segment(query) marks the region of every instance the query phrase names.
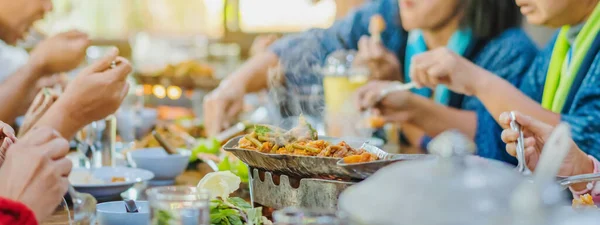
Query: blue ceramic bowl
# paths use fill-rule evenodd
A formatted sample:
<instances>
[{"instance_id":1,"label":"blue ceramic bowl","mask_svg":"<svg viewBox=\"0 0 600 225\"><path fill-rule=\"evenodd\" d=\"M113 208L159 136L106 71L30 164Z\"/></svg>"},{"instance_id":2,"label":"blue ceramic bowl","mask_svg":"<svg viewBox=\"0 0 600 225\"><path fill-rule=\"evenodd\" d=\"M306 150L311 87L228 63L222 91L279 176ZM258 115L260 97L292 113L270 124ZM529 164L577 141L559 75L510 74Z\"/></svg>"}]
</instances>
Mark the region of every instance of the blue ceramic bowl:
<instances>
[{"instance_id":1,"label":"blue ceramic bowl","mask_svg":"<svg viewBox=\"0 0 600 225\"><path fill-rule=\"evenodd\" d=\"M149 224L150 220L149 205L147 201L135 201L138 208L139 213L127 213L124 201L114 201L110 202L101 203L97 205L97 219L99 225L145 225Z\"/></svg>"},{"instance_id":2,"label":"blue ceramic bowl","mask_svg":"<svg viewBox=\"0 0 600 225\"><path fill-rule=\"evenodd\" d=\"M172 185L176 177L184 172L189 162L189 153L185 154L186 152L182 151L178 154L169 155L163 148L149 148L127 152L127 158L130 164L134 167L150 171L154 173L154 179L150 181L150 185Z\"/></svg>"}]
</instances>

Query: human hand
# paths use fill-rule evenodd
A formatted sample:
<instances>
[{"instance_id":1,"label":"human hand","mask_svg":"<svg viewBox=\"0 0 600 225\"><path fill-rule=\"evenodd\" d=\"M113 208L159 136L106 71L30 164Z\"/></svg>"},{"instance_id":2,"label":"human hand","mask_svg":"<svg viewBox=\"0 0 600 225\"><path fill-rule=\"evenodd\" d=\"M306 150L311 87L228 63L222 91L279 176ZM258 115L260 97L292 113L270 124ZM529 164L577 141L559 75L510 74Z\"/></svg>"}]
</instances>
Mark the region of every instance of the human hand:
<instances>
[{"instance_id":1,"label":"human hand","mask_svg":"<svg viewBox=\"0 0 600 225\"><path fill-rule=\"evenodd\" d=\"M18 137L21 137L27 133L50 107L58 98L58 94L53 91L54 90L48 89L44 89L38 93L30 107L28 109L24 117L24 121L21 127L19 128Z\"/></svg>"},{"instance_id":2,"label":"human hand","mask_svg":"<svg viewBox=\"0 0 600 225\"><path fill-rule=\"evenodd\" d=\"M270 45L274 43L278 38L276 35L260 35L255 38L251 46L250 51L250 56L253 56L266 51Z\"/></svg>"},{"instance_id":3,"label":"human hand","mask_svg":"<svg viewBox=\"0 0 600 225\"><path fill-rule=\"evenodd\" d=\"M17 141L14 130L11 126L1 121L0 122L0 166L2 166L6 156L6 152L9 147Z\"/></svg>"},{"instance_id":4,"label":"human hand","mask_svg":"<svg viewBox=\"0 0 600 225\"><path fill-rule=\"evenodd\" d=\"M64 32L46 39L39 43L31 52L29 62L44 75L48 75L62 72L66 72L75 69L85 59L87 47L91 44L87 34L77 31L70 31L68 32Z\"/></svg>"},{"instance_id":5,"label":"human hand","mask_svg":"<svg viewBox=\"0 0 600 225\"><path fill-rule=\"evenodd\" d=\"M414 95L409 91L401 91L391 92L381 99L381 91L395 84L397 82L389 81L370 81L370 82L358 89L355 93L355 97L358 108L362 111L375 109L374 113L378 115L377 118L383 118L384 122L398 123L399 122L405 122L410 118L410 114L407 109L409 109L410 99Z\"/></svg>"},{"instance_id":6,"label":"human hand","mask_svg":"<svg viewBox=\"0 0 600 225\"><path fill-rule=\"evenodd\" d=\"M354 63L357 65L362 65L368 67L370 71L370 77L379 80L402 80L401 64L395 54L388 50L381 42L377 41L370 37L362 36L358 43L358 52Z\"/></svg>"},{"instance_id":7,"label":"human hand","mask_svg":"<svg viewBox=\"0 0 600 225\"><path fill-rule=\"evenodd\" d=\"M129 86L126 80L127 75L131 72L132 68L129 62L124 58L118 56L118 49L115 48L98 61L82 70L71 82L66 88L54 105L62 109L63 115L70 117L75 124L72 126L82 127L94 121L100 120L113 113L117 110L127 93ZM112 62L117 62L115 67L111 68Z\"/></svg>"},{"instance_id":8,"label":"human hand","mask_svg":"<svg viewBox=\"0 0 600 225\"><path fill-rule=\"evenodd\" d=\"M223 130L232 126L237 116L243 109L245 92L239 85L235 83L225 82L212 92L205 96L203 104L204 122L206 132L210 136L216 135Z\"/></svg>"},{"instance_id":9,"label":"human hand","mask_svg":"<svg viewBox=\"0 0 600 225\"><path fill-rule=\"evenodd\" d=\"M22 203L34 212L37 220L40 221L51 215L60 203L69 186L68 177L72 167L71 161L65 157L69 150L69 145L67 140L63 138L55 131L49 128L41 128L32 130L20 140L8 149L5 162L0 169L0 176L3 180L11 182L0 182L0 196L15 201Z\"/></svg>"},{"instance_id":10,"label":"human hand","mask_svg":"<svg viewBox=\"0 0 600 225\"><path fill-rule=\"evenodd\" d=\"M544 144L551 134L554 129L554 127L535 119L517 112L515 112L516 120L523 130L525 153L525 159L529 168L534 171L541 156ZM562 164L558 174L560 176L570 176L589 173L593 173L593 166L592 162L584 152L573 142L572 147ZM516 148L517 140L519 135L517 131L513 131L510 127L511 117L510 112L501 114L499 119L500 125L505 128L501 134L502 141L506 143L506 150L511 156L516 156Z\"/></svg>"},{"instance_id":11,"label":"human hand","mask_svg":"<svg viewBox=\"0 0 600 225\"><path fill-rule=\"evenodd\" d=\"M468 95L475 95L478 87L484 86L480 84L485 81L486 76L489 72L479 67L468 60L446 48L439 48L412 57L410 75L412 81L416 83L418 87L424 87L435 88L441 84L445 85L452 91Z\"/></svg>"}]
</instances>

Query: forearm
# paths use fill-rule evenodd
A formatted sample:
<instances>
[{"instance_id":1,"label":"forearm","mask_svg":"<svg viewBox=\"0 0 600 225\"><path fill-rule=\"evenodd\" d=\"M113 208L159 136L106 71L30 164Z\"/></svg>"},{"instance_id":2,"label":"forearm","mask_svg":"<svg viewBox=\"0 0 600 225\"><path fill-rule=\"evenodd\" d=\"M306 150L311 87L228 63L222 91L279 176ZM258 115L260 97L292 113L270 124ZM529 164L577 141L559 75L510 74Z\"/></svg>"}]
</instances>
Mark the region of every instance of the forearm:
<instances>
[{"instance_id":1,"label":"forearm","mask_svg":"<svg viewBox=\"0 0 600 225\"><path fill-rule=\"evenodd\" d=\"M68 108L72 108L72 106L69 106L67 102L64 102L59 99L56 103L51 106L48 110L38 121L35 125L33 129L36 127L50 127L54 129L58 132L65 138L69 140L82 128L86 125L83 118L78 118L77 113L73 112L69 112L72 110L67 110Z\"/></svg>"},{"instance_id":2,"label":"forearm","mask_svg":"<svg viewBox=\"0 0 600 225\"><path fill-rule=\"evenodd\" d=\"M418 127L426 134L433 137L449 129L456 129L467 135L471 138L475 138L476 126L476 113L469 111L456 109L441 105L434 102L429 99L413 94L408 99L408 105L407 109L410 110L410 114L409 122Z\"/></svg>"},{"instance_id":3,"label":"forearm","mask_svg":"<svg viewBox=\"0 0 600 225\"><path fill-rule=\"evenodd\" d=\"M478 80L476 87L475 96L482 102L493 117L498 121L500 116L503 112L514 111L518 111L522 113L554 126L559 124L561 120L560 114L555 113L545 109L537 102L532 99L508 82L501 78L486 71L482 74L478 74Z\"/></svg>"},{"instance_id":4,"label":"forearm","mask_svg":"<svg viewBox=\"0 0 600 225\"><path fill-rule=\"evenodd\" d=\"M246 93L250 93L259 91L264 89L268 87L269 81L269 77L268 75L269 69L277 67L279 61L279 57L274 53L270 51L266 51L249 59L246 63L230 76L224 82L229 85L240 85L242 86L237 88L243 88ZM282 77L278 79L283 79L283 75Z\"/></svg>"},{"instance_id":5,"label":"forearm","mask_svg":"<svg viewBox=\"0 0 600 225\"><path fill-rule=\"evenodd\" d=\"M24 104L33 91L35 93L35 85L41 74L37 67L31 64L27 64L21 68L2 83L0 83L0 99L2 99L2 107L0 107L0 120L12 123L19 115L22 110L19 110L25 107Z\"/></svg>"}]
</instances>

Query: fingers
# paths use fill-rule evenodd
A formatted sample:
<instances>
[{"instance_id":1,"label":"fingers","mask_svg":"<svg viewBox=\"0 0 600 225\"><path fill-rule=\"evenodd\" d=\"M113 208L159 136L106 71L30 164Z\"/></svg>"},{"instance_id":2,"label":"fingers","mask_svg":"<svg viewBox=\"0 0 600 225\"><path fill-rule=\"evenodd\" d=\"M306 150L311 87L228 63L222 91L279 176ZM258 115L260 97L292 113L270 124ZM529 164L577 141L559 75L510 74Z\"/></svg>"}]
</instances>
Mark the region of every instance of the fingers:
<instances>
[{"instance_id":1,"label":"fingers","mask_svg":"<svg viewBox=\"0 0 600 225\"><path fill-rule=\"evenodd\" d=\"M504 143L509 143L516 142L519 136L519 135L518 131L511 130L509 129L504 129L501 134L501 138Z\"/></svg>"},{"instance_id":2,"label":"fingers","mask_svg":"<svg viewBox=\"0 0 600 225\"><path fill-rule=\"evenodd\" d=\"M84 69L85 73L85 74L89 74L93 73L102 72L110 68L111 67L111 63L116 60L119 53L119 50L116 48L112 48L114 49L109 50L106 55L95 62L91 65Z\"/></svg>"},{"instance_id":3,"label":"fingers","mask_svg":"<svg viewBox=\"0 0 600 225\"><path fill-rule=\"evenodd\" d=\"M231 105L232 106L227 109L226 117L227 119L224 127L228 127L227 128L231 126L231 120L232 118L236 118L237 116L242 110L243 105L242 104L238 102Z\"/></svg>"},{"instance_id":4,"label":"fingers","mask_svg":"<svg viewBox=\"0 0 600 225\"><path fill-rule=\"evenodd\" d=\"M42 103L44 99L44 95L43 90L39 92L38 93L35 98L32 104L29 108L26 114L28 114L32 112L37 110Z\"/></svg>"},{"instance_id":5,"label":"fingers","mask_svg":"<svg viewBox=\"0 0 600 225\"><path fill-rule=\"evenodd\" d=\"M444 68L443 60L438 60L441 56L435 51L431 51L415 56L411 59L410 72L411 80L416 83L420 87L428 87L433 88L437 86L439 77L446 71Z\"/></svg>"},{"instance_id":6,"label":"fingers","mask_svg":"<svg viewBox=\"0 0 600 225\"><path fill-rule=\"evenodd\" d=\"M64 36L70 38L79 38L83 37L87 38L88 36L87 34L78 30L72 30L65 32L58 35Z\"/></svg>"},{"instance_id":7,"label":"fingers","mask_svg":"<svg viewBox=\"0 0 600 225\"><path fill-rule=\"evenodd\" d=\"M379 98L381 85L380 86L378 81L371 81L366 85L360 88L356 91L356 99L357 107L361 110L365 110L371 108L375 105L378 98Z\"/></svg>"},{"instance_id":8,"label":"fingers","mask_svg":"<svg viewBox=\"0 0 600 225\"><path fill-rule=\"evenodd\" d=\"M516 157L516 142L514 142L506 144L506 150L508 154L514 157Z\"/></svg>"},{"instance_id":9,"label":"fingers","mask_svg":"<svg viewBox=\"0 0 600 225\"><path fill-rule=\"evenodd\" d=\"M64 177L68 177L68 176L72 169L73 165L70 159L64 157L55 161L54 166L56 172L57 170L57 173Z\"/></svg>"},{"instance_id":10,"label":"fingers","mask_svg":"<svg viewBox=\"0 0 600 225\"><path fill-rule=\"evenodd\" d=\"M122 57L116 57L115 61L119 63L113 68L110 68L110 69L104 72L105 76L109 76L110 77L116 81L124 81L129 74L132 70L132 66L128 60Z\"/></svg>"},{"instance_id":11,"label":"fingers","mask_svg":"<svg viewBox=\"0 0 600 225\"><path fill-rule=\"evenodd\" d=\"M228 103L223 101L217 100L213 100L213 98L216 98L216 93L211 93L210 95L206 96L203 107L205 113L204 120L207 126L207 131L210 136L215 135L219 133L222 128L223 121L224 117L224 110Z\"/></svg>"},{"instance_id":12,"label":"fingers","mask_svg":"<svg viewBox=\"0 0 600 225\"><path fill-rule=\"evenodd\" d=\"M25 142L33 146L38 146L46 143L55 138L60 137L61 137L59 133L53 129L51 128L46 127L43 127L35 129L29 131L20 141Z\"/></svg>"},{"instance_id":13,"label":"fingers","mask_svg":"<svg viewBox=\"0 0 600 225\"><path fill-rule=\"evenodd\" d=\"M69 150L69 144L67 140L63 138L55 138L46 144L40 146L44 149L46 150L48 155L54 160L58 160L65 157L68 154Z\"/></svg>"},{"instance_id":14,"label":"fingers","mask_svg":"<svg viewBox=\"0 0 600 225\"><path fill-rule=\"evenodd\" d=\"M524 130L529 132L533 135L537 136L544 137L544 138L552 132L553 128L552 126L526 115L524 115L518 112L514 111L516 121ZM499 120L501 126L506 128L510 128L510 122L512 121L511 112L505 112L500 115Z\"/></svg>"}]
</instances>

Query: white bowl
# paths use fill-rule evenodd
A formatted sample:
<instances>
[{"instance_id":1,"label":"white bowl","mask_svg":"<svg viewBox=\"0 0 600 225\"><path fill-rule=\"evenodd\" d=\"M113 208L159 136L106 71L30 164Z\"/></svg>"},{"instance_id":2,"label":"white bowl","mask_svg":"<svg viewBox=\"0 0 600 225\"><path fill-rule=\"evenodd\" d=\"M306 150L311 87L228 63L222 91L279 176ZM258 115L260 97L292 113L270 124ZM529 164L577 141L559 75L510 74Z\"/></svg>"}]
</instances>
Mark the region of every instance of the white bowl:
<instances>
[{"instance_id":1,"label":"white bowl","mask_svg":"<svg viewBox=\"0 0 600 225\"><path fill-rule=\"evenodd\" d=\"M127 152L127 158L130 164L134 167L152 171L155 175L153 180L149 183L152 185L169 185L173 184L176 177L184 172L189 162L189 154L180 150L180 154L169 154L162 148L149 148Z\"/></svg>"},{"instance_id":2,"label":"white bowl","mask_svg":"<svg viewBox=\"0 0 600 225\"><path fill-rule=\"evenodd\" d=\"M102 167L100 168L95 168L91 170L86 168L74 168L71 173L69 179L74 188L79 192L88 193L95 197L100 199L114 197L118 196L130 188L136 183L151 180L154 176L152 172L142 169L122 167ZM103 181L103 183L86 183L78 181L86 173L91 173L91 176L95 178ZM126 181L124 182L111 182L112 177L124 177ZM77 178L77 176L81 177Z\"/></svg>"},{"instance_id":3,"label":"white bowl","mask_svg":"<svg viewBox=\"0 0 600 225\"><path fill-rule=\"evenodd\" d=\"M96 210L98 225L125 225L123 224L132 225L145 225L149 224L150 220L150 213L149 205L147 201L137 201L135 202L138 208L139 213L127 213L124 201L115 201L109 202L101 203L97 205Z\"/></svg>"}]
</instances>

